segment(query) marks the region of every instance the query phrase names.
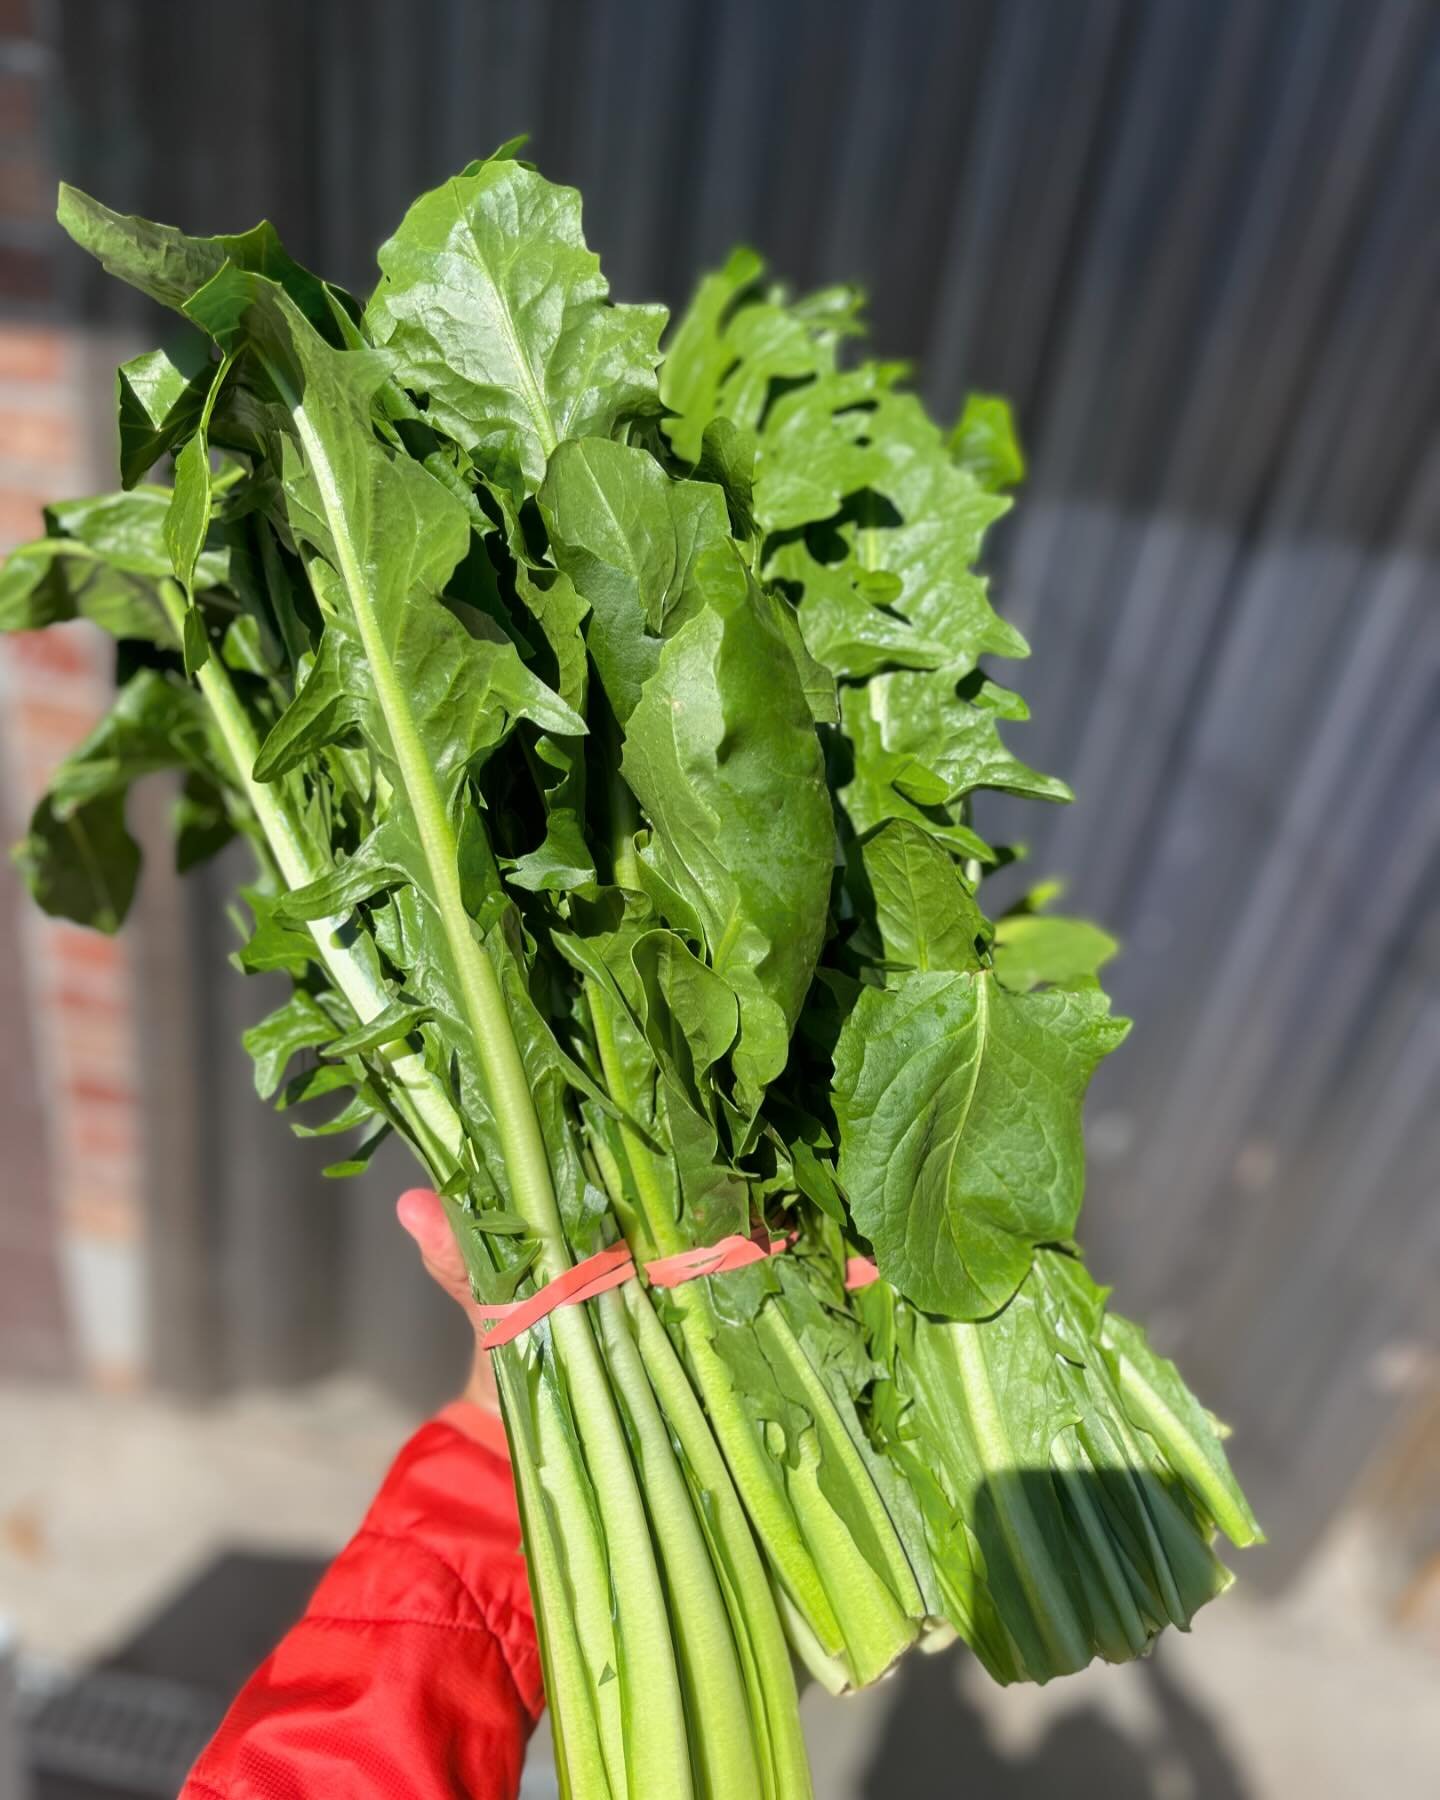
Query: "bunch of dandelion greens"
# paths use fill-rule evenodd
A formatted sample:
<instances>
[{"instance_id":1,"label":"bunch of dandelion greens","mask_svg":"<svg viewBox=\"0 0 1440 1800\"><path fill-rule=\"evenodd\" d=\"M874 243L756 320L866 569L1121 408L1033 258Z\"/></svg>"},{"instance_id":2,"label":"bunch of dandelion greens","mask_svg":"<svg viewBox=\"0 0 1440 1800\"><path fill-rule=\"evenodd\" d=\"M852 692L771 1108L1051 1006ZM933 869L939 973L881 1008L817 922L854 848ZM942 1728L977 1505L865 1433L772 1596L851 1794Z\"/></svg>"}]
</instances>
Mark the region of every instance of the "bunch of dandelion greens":
<instances>
[{"instance_id":1,"label":"bunch of dandelion greens","mask_svg":"<svg viewBox=\"0 0 1440 1800\"><path fill-rule=\"evenodd\" d=\"M1209 1416L1086 1275L1073 1240L1084 1175L1080 1112L1092 1068L1123 1036L1097 980L1112 940L1048 910L1043 890L992 923L978 895L1006 856L973 829L970 798L984 788L1065 800L1064 785L1017 762L998 735L1025 707L977 665L1026 652L973 571L983 534L1022 469L1003 404L976 398L947 438L891 366L844 356L861 325L851 289L791 299L746 251L706 281L662 348L663 308L615 305L581 234L579 195L546 182L511 144L416 201L386 245L368 306L294 264L266 224L240 236L196 239L61 190L61 223L113 273L184 316L187 336L118 372L122 492L48 508L46 533L0 571L0 629L90 619L118 639L115 706L52 781L20 855L44 909L113 932L131 905L140 857L124 821L130 783L157 768L181 772L176 849L184 869L240 834L254 853L238 967L288 976L290 998L247 1034L260 1092L286 1110L334 1095L341 1109L296 1131L360 1135L331 1173L352 1173L395 1130L442 1193L479 1297L495 1305L532 1293L621 1238L638 1264L770 1232L782 1253L663 1290L640 1277L546 1316L492 1353L512 1452L563 1792L588 1799L809 1794L792 1655L835 1691L877 1679L913 1641L957 1633L1006 1682L1132 1657L1228 1583L1210 1541L1258 1538Z\"/></svg>"}]
</instances>

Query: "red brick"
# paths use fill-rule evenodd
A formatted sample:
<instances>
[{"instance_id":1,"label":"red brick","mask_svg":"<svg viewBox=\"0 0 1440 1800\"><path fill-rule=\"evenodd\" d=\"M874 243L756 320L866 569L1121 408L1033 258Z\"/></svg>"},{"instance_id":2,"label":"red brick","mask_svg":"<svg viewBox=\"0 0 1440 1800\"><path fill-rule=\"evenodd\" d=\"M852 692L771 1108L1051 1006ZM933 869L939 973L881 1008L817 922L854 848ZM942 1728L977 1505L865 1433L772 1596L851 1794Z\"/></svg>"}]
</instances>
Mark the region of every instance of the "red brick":
<instances>
[{"instance_id":1,"label":"red brick","mask_svg":"<svg viewBox=\"0 0 1440 1800\"><path fill-rule=\"evenodd\" d=\"M93 1075L74 1079L68 1085L67 1094L72 1101L82 1105L93 1103L102 1105L131 1107L136 1103L137 1095L134 1086L122 1081L109 1081Z\"/></svg>"},{"instance_id":2,"label":"red brick","mask_svg":"<svg viewBox=\"0 0 1440 1800\"><path fill-rule=\"evenodd\" d=\"M134 1119L115 1116L94 1117L82 1112L73 1122L75 1152L82 1157L121 1158L133 1161L138 1147L138 1133Z\"/></svg>"},{"instance_id":3,"label":"red brick","mask_svg":"<svg viewBox=\"0 0 1440 1800\"><path fill-rule=\"evenodd\" d=\"M139 1237L136 1209L127 1198L121 1198L113 1192L103 1193L96 1191L66 1204L64 1210L66 1231L85 1236L112 1241L133 1242Z\"/></svg>"},{"instance_id":4,"label":"red brick","mask_svg":"<svg viewBox=\"0 0 1440 1800\"><path fill-rule=\"evenodd\" d=\"M102 1007L89 998L65 995L55 999L51 1021L59 1026L61 1037L58 1047L68 1080L83 1076L107 1079L122 1074L128 1066L133 1047L128 1009L120 1006Z\"/></svg>"},{"instance_id":5,"label":"red brick","mask_svg":"<svg viewBox=\"0 0 1440 1800\"><path fill-rule=\"evenodd\" d=\"M113 1216L120 1221L120 1228L127 1229L135 1213L134 1197L139 1191L138 1179L139 1161L130 1150L97 1147L86 1154L74 1147L67 1161L67 1190L74 1198L74 1204L84 1209L93 1202L106 1208L105 1218Z\"/></svg>"},{"instance_id":6,"label":"red brick","mask_svg":"<svg viewBox=\"0 0 1440 1800\"><path fill-rule=\"evenodd\" d=\"M52 328L0 322L0 380L46 383L58 382L66 374L65 355L68 334ZM0 80L0 109L3 109L4 82Z\"/></svg>"},{"instance_id":7,"label":"red brick","mask_svg":"<svg viewBox=\"0 0 1440 1800\"><path fill-rule=\"evenodd\" d=\"M0 0L0 37L16 39L32 39L35 34L34 8L31 0Z\"/></svg>"},{"instance_id":8,"label":"red brick","mask_svg":"<svg viewBox=\"0 0 1440 1800\"><path fill-rule=\"evenodd\" d=\"M9 549L44 534L44 523L42 509L47 497L11 488L0 490L0 548Z\"/></svg>"},{"instance_id":9,"label":"red brick","mask_svg":"<svg viewBox=\"0 0 1440 1800\"><path fill-rule=\"evenodd\" d=\"M103 1015L108 1018L129 1013L129 992L121 988L109 993L98 990L94 984L88 986L65 982L50 991L49 998L52 1004L82 1023L89 1017Z\"/></svg>"},{"instance_id":10,"label":"red brick","mask_svg":"<svg viewBox=\"0 0 1440 1800\"><path fill-rule=\"evenodd\" d=\"M22 154L0 157L0 214L7 222L22 221L29 223L49 216L53 206L53 186L48 169L32 156Z\"/></svg>"},{"instance_id":11,"label":"red brick","mask_svg":"<svg viewBox=\"0 0 1440 1800\"><path fill-rule=\"evenodd\" d=\"M97 942L117 951L112 962L90 961L70 952L70 945L52 945L50 954L46 959L48 972L55 984L73 991L78 996L98 995L111 996L128 990L126 960L115 939L92 933Z\"/></svg>"},{"instance_id":12,"label":"red brick","mask_svg":"<svg viewBox=\"0 0 1440 1800\"><path fill-rule=\"evenodd\" d=\"M8 641L8 656L15 666L38 674L84 678L93 674L95 665L87 634L54 627L44 630L15 634Z\"/></svg>"},{"instance_id":13,"label":"red brick","mask_svg":"<svg viewBox=\"0 0 1440 1800\"><path fill-rule=\"evenodd\" d=\"M64 468L74 462L80 450L80 439L73 419L68 412L11 408L0 408L0 456L19 462L53 469Z\"/></svg>"},{"instance_id":14,"label":"red brick","mask_svg":"<svg viewBox=\"0 0 1440 1800\"><path fill-rule=\"evenodd\" d=\"M20 74L0 74L0 136L11 142L22 142L36 135L39 117L39 85L33 78Z\"/></svg>"},{"instance_id":15,"label":"red brick","mask_svg":"<svg viewBox=\"0 0 1440 1800\"><path fill-rule=\"evenodd\" d=\"M53 299L55 288L53 262L50 254L11 246L0 246L0 300L24 304L39 304Z\"/></svg>"},{"instance_id":16,"label":"red brick","mask_svg":"<svg viewBox=\"0 0 1440 1800\"><path fill-rule=\"evenodd\" d=\"M40 986L39 995L49 1007L65 1007L81 1020L87 1011L97 1016L109 1016L130 1006L130 987L123 970L110 971L99 969L92 972L72 967L64 970L47 968L48 981ZM101 1080L111 1079L107 1073Z\"/></svg>"},{"instance_id":17,"label":"red brick","mask_svg":"<svg viewBox=\"0 0 1440 1800\"><path fill-rule=\"evenodd\" d=\"M125 962L125 952L117 940L77 926L56 922L50 926L50 944L53 952L67 964L85 964L95 968L117 968Z\"/></svg>"},{"instance_id":18,"label":"red brick","mask_svg":"<svg viewBox=\"0 0 1440 1800\"><path fill-rule=\"evenodd\" d=\"M52 1040L63 1079L86 1074L114 1077L133 1065L136 1048L128 1017L101 1014L97 1009L89 1008L83 1014L72 1010L60 1012L51 1021L52 1031L57 1031L58 1041Z\"/></svg>"}]
</instances>

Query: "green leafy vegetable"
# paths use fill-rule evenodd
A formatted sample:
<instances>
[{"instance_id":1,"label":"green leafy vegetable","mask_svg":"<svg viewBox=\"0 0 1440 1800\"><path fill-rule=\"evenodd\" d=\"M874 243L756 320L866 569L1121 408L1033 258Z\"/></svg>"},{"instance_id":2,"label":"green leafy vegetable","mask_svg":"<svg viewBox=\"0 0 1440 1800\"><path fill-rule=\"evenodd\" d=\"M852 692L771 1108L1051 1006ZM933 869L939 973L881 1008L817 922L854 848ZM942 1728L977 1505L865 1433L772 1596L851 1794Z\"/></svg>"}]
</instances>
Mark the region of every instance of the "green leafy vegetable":
<instances>
[{"instance_id":1,"label":"green leafy vegetable","mask_svg":"<svg viewBox=\"0 0 1440 1800\"><path fill-rule=\"evenodd\" d=\"M1036 1245L1069 1238L1078 1218L1083 1178L1080 1108L1093 1068L1123 1038L1125 1026L1108 1018L1108 1003L1099 992L1011 994L985 970L968 973L910 973L884 989L866 988L847 1020L836 1048L836 1104L840 1125L840 1171L856 1225L875 1247L882 1274L919 1306L954 1317L979 1318L1001 1309L1024 1277Z\"/></svg>"},{"instance_id":2,"label":"green leafy vegetable","mask_svg":"<svg viewBox=\"0 0 1440 1800\"><path fill-rule=\"evenodd\" d=\"M655 369L664 308L607 305L608 287L581 235L579 193L553 185L523 163L501 155L470 168L417 201L379 255L382 279L365 317L372 340L391 349L400 382L427 402L427 416L515 496L539 487L550 455L564 440L608 436L623 419L657 407Z\"/></svg>"},{"instance_id":3,"label":"green leafy vegetable","mask_svg":"<svg viewBox=\"0 0 1440 1800\"><path fill-rule=\"evenodd\" d=\"M135 780L169 771L182 869L240 834L257 865L236 912L238 969L288 977L290 996L246 1035L257 1084L304 1136L347 1139L324 1173L353 1174L397 1131L441 1194L477 1294L494 1305L531 1294L622 1237L640 1266L750 1238L774 1253L663 1288L643 1278L550 1315L495 1350L564 1792L601 1800L802 1800L810 1791L790 1656L834 1691L875 1680L925 1632L958 1631L1000 1680L1034 1679L1137 1653L1227 1583L1210 1540L1258 1537L1210 1417L1087 1276L1073 1244L1083 1183L1082 1101L1094 1067L1125 1035L1098 983L1115 943L1094 925L1048 913L1045 889L993 920L985 877L1013 856L975 831L973 797L989 789L1065 802L1070 790L1010 750L1026 706L979 662L1026 654L974 564L1024 465L1004 402L977 396L947 438L890 365L859 357L860 296L843 287L796 300L738 250L659 345L664 309L611 304L573 192L549 183L509 145L417 200L380 253L380 280L366 308L289 258L271 228L197 239L61 190L61 221L81 245L200 334L126 363L117 380L123 491L47 509L46 535L0 569L0 629L88 620L120 640L122 680L111 713L55 774L19 855L41 907L113 932L133 902L140 862L124 813ZM844 1271L858 1253L883 1277L852 1296Z\"/></svg>"}]
</instances>

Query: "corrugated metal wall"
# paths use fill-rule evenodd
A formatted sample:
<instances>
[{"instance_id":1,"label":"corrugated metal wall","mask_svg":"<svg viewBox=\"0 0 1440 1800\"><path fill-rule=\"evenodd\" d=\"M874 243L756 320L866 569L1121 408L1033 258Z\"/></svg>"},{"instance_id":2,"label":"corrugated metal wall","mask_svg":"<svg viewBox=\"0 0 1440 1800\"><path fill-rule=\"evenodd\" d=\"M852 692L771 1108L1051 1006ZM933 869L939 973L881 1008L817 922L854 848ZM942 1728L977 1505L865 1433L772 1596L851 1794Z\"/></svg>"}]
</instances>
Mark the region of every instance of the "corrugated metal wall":
<instances>
[{"instance_id":1,"label":"corrugated metal wall","mask_svg":"<svg viewBox=\"0 0 1440 1800\"><path fill-rule=\"evenodd\" d=\"M1436 592L1440 382L1440 11L1423 0L587 0L586 4L449 0L251 0L242 13L164 0L51 0L64 109L61 167L109 201L208 231L272 214L296 254L363 288L373 247L416 190L515 131L529 129L546 172L585 187L588 230L620 296L682 298L696 273L748 238L799 284L858 275L870 286L878 347L919 359L925 391L947 413L970 384L1011 393L1032 451L1032 479L994 557L1004 606L1037 645L1019 679L1035 715L1015 746L1080 790L1069 814L1022 820L1039 870L1070 875L1073 898L1128 939L1113 986L1139 1027L1096 1086L1087 1240L1127 1306L1148 1315L1237 1433L1237 1459L1281 1537L1273 1568L1289 1566L1341 1499L1414 1378L1440 1276L1440 912L1440 599ZM229 1041L251 997L198 992L187 1029L207 1125L196 1157L169 1165L170 1203L184 1210L200 1168L216 1170L202 1205L217 1272L207 1351L212 1378L307 1371L343 1354L421 1374L437 1365L440 1323L389 1238L382 1198L318 1193L313 1158L250 1113ZM140 327L132 302L75 262L73 299L89 316ZM213 967L220 957L210 893L183 913ZM169 1370L206 1367L195 1327L172 1333Z\"/></svg>"}]
</instances>

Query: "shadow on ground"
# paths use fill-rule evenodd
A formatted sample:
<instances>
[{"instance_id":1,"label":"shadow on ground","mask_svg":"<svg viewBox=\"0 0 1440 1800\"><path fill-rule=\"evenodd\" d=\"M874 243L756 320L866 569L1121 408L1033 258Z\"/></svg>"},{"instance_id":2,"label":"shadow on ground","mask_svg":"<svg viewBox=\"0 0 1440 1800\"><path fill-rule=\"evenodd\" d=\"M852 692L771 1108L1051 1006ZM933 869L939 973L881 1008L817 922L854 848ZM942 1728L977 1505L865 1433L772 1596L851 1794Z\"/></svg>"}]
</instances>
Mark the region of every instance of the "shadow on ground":
<instances>
[{"instance_id":1,"label":"shadow on ground","mask_svg":"<svg viewBox=\"0 0 1440 1800\"><path fill-rule=\"evenodd\" d=\"M963 1792L967 1800L1170 1800L1249 1800L1251 1790L1209 1715L1176 1683L1159 1655L1140 1664L1157 1722L1154 1737L1144 1740L1124 1732L1102 1710L1086 1704L1053 1721L1033 1748L1013 1755L995 1745L986 1718L957 1681L952 1655L908 1657L894 1677L898 1692L855 1791L861 1800L889 1800L898 1790L929 1800Z\"/></svg>"},{"instance_id":2,"label":"shadow on ground","mask_svg":"<svg viewBox=\"0 0 1440 1800\"><path fill-rule=\"evenodd\" d=\"M52 1686L30 1707L24 1737L34 1800L170 1800L236 1691L302 1611L326 1564L324 1559L234 1550L223 1551L166 1599L130 1637L87 1670Z\"/></svg>"},{"instance_id":3,"label":"shadow on ground","mask_svg":"<svg viewBox=\"0 0 1440 1800\"><path fill-rule=\"evenodd\" d=\"M166 1601L130 1638L85 1674L55 1690L31 1718L30 1744L35 1800L140 1800L168 1796L215 1725L231 1696L300 1612L325 1566L322 1560L231 1550L220 1554ZM1209 1715L1174 1680L1161 1653L1140 1664L1153 1721L1148 1733L1131 1736L1093 1704L1075 1707L1052 1721L1034 1745L1018 1755L997 1747L984 1712L964 1690L954 1654L908 1657L893 1678L892 1699L853 1790L859 1800L887 1800L898 1791L926 1800L963 1793L965 1800L1216 1800L1250 1800L1251 1791ZM527 1771L527 1794L538 1797L556 1791L542 1748Z\"/></svg>"}]
</instances>

